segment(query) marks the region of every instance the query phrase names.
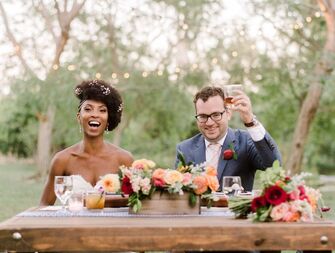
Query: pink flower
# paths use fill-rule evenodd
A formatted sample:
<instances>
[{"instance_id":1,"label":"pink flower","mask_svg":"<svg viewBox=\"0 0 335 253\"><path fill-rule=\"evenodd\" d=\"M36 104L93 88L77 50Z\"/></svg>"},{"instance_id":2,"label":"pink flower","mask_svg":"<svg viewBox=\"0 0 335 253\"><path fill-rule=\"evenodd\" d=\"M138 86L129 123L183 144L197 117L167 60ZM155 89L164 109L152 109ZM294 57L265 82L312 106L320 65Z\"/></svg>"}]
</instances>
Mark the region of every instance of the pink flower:
<instances>
[{"instance_id":1,"label":"pink flower","mask_svg":"<svg viewBox=\"0 0 335 253\"><path fill-rule=\"evenodd\" d=\"M270 216L274 221L281 221L289 211L290 209L290 207L287 201L276 206L275 205L271 211Z\"/></svg>"},{"instance_id":2,"label":"pink flower","mask_svg":"<svg viewBox=\"0 0 335 253\"><path fill-rule=\"evenodd\" d=\"M158 188L163 188L165 184L165 181L163 179L157 178L155 179L153 179L153 185Z\"/></svg>"},{"instance_id":3,"label":"pink flower","mask_svg":"<svg viewBox=\"0 0 335 253\"><path fill-rule=\"evenodd\" d=\"M152 175L153 185L160 188L164 187L164 186L166 183L164 179L164 178L166 174L166 170L159 168L155 170Z\"/></svg>"},{"instance_id":4,"label":"pink flower","mask_svg":"<svg viewBox=\"0 0 335 253\"><path fill-rule=\"evenodd\" d=\"M182 183L184 186L189 185L192 183L192 174L187 172L188 173L184 173L183 175L183 178Z\"/></svg>"},{"instance_id":5,"label":"pink flower","mask_svg":"<svg viewBox=\"0 0 335 253\"><path fill-rule=\"evenodd\" d=\"M292 192L288 193L288 199L291 200L298 200L300 195L300 191L298 189L294 189Z\"/></svg>"}]
</instances>

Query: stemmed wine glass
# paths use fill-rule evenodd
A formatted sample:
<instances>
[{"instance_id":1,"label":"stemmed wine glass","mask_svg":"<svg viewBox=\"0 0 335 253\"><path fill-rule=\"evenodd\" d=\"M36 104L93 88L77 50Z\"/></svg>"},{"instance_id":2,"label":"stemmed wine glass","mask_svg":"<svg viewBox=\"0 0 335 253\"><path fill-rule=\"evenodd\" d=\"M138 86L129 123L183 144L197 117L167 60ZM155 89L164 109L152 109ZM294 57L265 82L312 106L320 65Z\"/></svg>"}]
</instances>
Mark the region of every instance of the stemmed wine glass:
<instances>
[{"instance_id":1,"label":"stemmed wine glass","mask_svg":"<svg viewBox=\"0 0 335 253\"><path fill-rule=\"evenodd\" d=\"M241 179L239 176L227 176L223 177L222 187L222 191L228 196L237 196L241 191L242 190Z\"/></svg>"},{"instance_id":2,"label":"stemmed wine glass","mask_svg":"<svg viewBox=\"0 0 335 253\"><path fill-rule=\"evenodd\" d=\"M62 204L62 211L65 211L66 209L65 207L66 203L71 196L73 192L73 180L71 176L55 176L54 189L55 194Z\"/></svg>"}]
</instances>

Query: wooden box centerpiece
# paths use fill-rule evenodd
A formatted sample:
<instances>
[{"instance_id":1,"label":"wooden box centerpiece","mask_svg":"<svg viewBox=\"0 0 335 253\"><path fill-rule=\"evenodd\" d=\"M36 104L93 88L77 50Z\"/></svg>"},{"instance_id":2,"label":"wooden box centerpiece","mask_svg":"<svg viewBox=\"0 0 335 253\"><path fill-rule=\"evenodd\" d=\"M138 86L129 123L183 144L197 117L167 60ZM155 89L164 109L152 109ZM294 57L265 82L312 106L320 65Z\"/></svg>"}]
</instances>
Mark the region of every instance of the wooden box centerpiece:
<instances>
[{"instance_id":1,"label":"wooden box centerpiece","mask_svg":"<svg viewBox=\"0 0 335 253\"><path fill-rule=\"evenodd\" d=\"M146 198L141 201L141 208L135 214L154 215L184 215L191 214L196 215L201 213L200 202L200 197L198 196L195 197L195 203L193 204L190 203L190 193L185 191L183 195L175 194L169 194L168 192L156 191L151 196L151 198ZM135 213L132 207L129 207L129 213L134 214Z\"/></svg>"}]
</instances>

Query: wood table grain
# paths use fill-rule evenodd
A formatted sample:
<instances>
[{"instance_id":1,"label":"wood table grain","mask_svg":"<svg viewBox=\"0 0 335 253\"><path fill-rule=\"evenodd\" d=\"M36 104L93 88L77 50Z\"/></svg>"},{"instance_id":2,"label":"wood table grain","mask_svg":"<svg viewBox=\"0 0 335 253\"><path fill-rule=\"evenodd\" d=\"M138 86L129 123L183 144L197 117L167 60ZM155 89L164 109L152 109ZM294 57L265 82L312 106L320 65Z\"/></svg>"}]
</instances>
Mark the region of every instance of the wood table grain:
<instances>
[{"instance_id":1,"label":"wood table grain","mask_svg":"<svg viewBox=\"0 0 335 253\"><path fill-rule=\"evenodd\" d=\"M95 252L102 251L106 252L113 251L172 251L194 250L198 251L209 250L310 250L326 251L335 249L335 225L333 221L321 220L308 223L256 223L246 219L241 220L230 217L198 216L152 217L136 217L132 216L120 217L24 217L16 216L0 223L0 251L34 252L38 251L53 252L68 251Z\"/></svg>"}]
</instances>

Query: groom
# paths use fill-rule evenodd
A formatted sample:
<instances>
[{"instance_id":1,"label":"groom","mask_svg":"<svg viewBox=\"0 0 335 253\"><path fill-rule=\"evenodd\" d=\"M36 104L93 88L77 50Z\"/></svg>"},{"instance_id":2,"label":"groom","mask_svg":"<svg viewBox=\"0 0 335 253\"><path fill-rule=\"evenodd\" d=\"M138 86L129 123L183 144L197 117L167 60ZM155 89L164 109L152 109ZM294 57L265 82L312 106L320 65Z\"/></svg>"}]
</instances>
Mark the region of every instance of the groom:
<instances>
[{"instance_id":1,"label":"groom","mask_svg":"<svg viewBox=\"0 0 335 253\"><path fill-rule=\"evenodd\" d=\"M253 114L251 102L248 96L242 91L236 91L237 95L233 99L231 108L227 108L224 102L224 93L222 88L210 86L208 86L201 89L195 96L193 101L195 106L195 116L198 128L200 133L189 139L183 141L177 145L177 153L182 153L187 163L191 162L195 164L199 164L204 162L217 168L219 182L221 189L223 176L240 176L244 190L252 191L255 173L257 169L264 170L272 165L275 160L281 160L280 152L275 142L262 125ZM232 129L228 127L228 123L231 118L233 111L238 112L242 121L246 127L246 131L239 129ZM176 162L176 168L180 160L177 155Z\"/></svg>"}]
</instances>

